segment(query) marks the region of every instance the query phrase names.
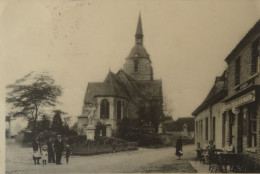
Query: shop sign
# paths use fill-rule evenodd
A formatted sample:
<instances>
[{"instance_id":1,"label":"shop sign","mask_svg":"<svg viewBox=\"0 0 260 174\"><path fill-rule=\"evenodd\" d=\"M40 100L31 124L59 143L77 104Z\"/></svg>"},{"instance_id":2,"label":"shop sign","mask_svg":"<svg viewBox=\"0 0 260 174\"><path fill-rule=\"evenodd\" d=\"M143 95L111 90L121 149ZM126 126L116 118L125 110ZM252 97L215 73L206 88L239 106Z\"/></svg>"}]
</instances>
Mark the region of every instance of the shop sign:
<instances>
[{"instance_id":1,"label":"shop sign","mask_svg":"<svg viewBox=\"0 0 260 174\"><path fill-rule=\"evenodd\" d=\"M224 110L229 110L233 108L236 108L242 105L244 105L248 103L256 101L255 100L255 91L251 91L251 92L244 95L238 98L226 103L224 106Z\"/></svg>"}]
</instances>

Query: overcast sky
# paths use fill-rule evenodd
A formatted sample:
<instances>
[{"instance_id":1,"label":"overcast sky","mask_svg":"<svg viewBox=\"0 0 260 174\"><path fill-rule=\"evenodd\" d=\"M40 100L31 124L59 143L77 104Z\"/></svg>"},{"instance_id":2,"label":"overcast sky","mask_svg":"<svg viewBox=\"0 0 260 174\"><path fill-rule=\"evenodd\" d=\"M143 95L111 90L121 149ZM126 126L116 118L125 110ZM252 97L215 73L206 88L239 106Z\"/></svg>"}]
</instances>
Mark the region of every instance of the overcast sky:
<instances>
[{"instance_id":1,"label":"overcast sky","mask_svg":"<svg viewBox=\"0 0 260 174\"><path fill-rule=\"evenodd\" d=\"M6 0L0 2L0 25L1 91L3 91L5 85L11 83L32 71L49 71L54 77L57 83L64 88L63 96L59 99L63 104L57 107L76 117L82 113L83 100L88 82L96 82L103 81L110 68L115 73L122 67L124 62L135 42L134 38L139 12L141 12L144 36L144 45L151 56L155 79L162 79L163 85L163 94L169 99L174 111L172 116L176 118L186 116L191 116L192 111L203 101L213 84L216 76L220 76L226 67L225 58L260 17L260 1L218 1L199 1L173 1L157 1L153 0L141 1L130 0L126 1L106 0L102 1L72 0ZM1 105L4 106L4 93L1 93Z\"/></svg>"}]
</instances>

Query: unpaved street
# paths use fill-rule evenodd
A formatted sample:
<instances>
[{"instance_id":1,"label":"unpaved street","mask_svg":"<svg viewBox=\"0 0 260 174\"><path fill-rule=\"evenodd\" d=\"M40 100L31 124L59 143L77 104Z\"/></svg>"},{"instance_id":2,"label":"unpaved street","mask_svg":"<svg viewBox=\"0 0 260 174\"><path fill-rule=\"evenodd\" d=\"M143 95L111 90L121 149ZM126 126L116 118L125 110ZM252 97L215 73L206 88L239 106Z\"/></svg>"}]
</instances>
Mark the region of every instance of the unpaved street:
<instances>
[{"instance_id":1,"label":"unpaved street","mask_svg":"<svg viewBox=\"0 0 260 174\"><path fill-rule=\"evenodd\" d=\"M183 149L184 153L183 160L177 160L174 154L175 150L173 147L161 148L153 149L139 148L139 150L106 154L91 156L71 156L69 164L66 164L64 158L62 158L63 165L48 164L48 162L46 166L38 165L34 166L32 158L32 148L22 148L17 145L13 144L6 145L6 173L28 174L31 173L97 173L106 173L110 172L115 173L126 173L133 172L137 173L144 172L196 172L187 161L195 157L195 147L190 145L188 146L184 146Z\"/></svg>"}]
</instances>

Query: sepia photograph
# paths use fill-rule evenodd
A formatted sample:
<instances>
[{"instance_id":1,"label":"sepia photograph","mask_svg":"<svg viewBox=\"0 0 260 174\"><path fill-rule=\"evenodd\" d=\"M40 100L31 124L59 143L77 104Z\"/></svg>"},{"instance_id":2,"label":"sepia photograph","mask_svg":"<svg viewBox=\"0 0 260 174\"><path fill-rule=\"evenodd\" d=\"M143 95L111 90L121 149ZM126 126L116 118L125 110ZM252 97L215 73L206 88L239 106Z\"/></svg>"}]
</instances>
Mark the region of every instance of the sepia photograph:
<instances>
[{"instance_id":1,"label":"sepia photograph","mask_svg":"<svg viewBox=\"0 0 260 174\"><path fill-rule=\"evenodd\" d=\"M260 0L99 0L0 0L0 103L1 125L0 172L8 174L120 173L260 173Z\"/></svg>"}]
</instances>

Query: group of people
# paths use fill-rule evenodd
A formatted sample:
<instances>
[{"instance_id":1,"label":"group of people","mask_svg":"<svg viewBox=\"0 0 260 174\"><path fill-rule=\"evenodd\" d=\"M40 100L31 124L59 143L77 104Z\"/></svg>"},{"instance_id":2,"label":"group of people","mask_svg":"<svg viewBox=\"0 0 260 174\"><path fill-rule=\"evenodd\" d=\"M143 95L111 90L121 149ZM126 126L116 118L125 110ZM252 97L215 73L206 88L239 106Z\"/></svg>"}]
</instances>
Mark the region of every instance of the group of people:
<instances>
[{"instance_id":1,"label":"group of people","mask_svg":"<svg viewBox=\"0 0 260 174\"><path fill-rule=\"evenodd\" d=\"M58 165L62 164L61 162L62 154L64 150L64 144L61 138L61 135L57 135L57 139L55 141L51 138L45 143L47 144L41 144L39 141L38 137L35 138L32 145L33 147L33 156L34 164L40 164L40 159L42 159L42 164L45 165L46 165L48 159L48 163L55 163ZM68 164L71 151L69 145L67 144L65 149L66 161Z\"/></svg>"},{"instance_id":2,"label":"group of people","mask_svg":"<svg viewBox=\"0 0 260 174\"><path fill-rule=\"evenodd\" d=\"M222 150L224 153L234 153L235 151L235 149L232 143L233 142L229 140L227 144ZM215 150L216 148L213 140L209 140L208 147L207 145L206 149L210 154L210 152ZM201 146L200 148L200 143L197 143L197 149L195 150L202 150Z\"/></svg>"}]
</instances>

